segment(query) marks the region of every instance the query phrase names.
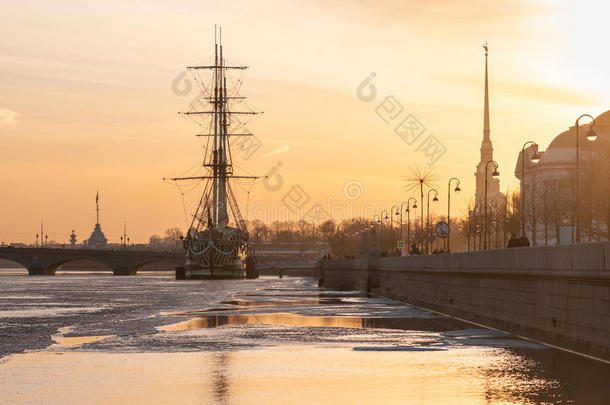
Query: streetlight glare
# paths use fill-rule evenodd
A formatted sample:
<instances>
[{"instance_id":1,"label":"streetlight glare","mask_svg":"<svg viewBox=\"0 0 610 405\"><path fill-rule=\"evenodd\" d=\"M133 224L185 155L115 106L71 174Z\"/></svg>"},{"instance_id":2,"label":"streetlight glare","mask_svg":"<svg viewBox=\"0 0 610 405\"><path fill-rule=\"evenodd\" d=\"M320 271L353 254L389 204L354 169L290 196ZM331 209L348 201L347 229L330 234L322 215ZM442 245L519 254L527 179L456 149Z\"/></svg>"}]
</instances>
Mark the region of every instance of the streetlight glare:
<instances>
[{"instance_id":1,"label":"streetlight glare","mask_svg":"<svg viewBox=\"0 0 610 405\"><path fill-rule=\"evenodd\" d=\"M494 170L493 174L492 172L492 177L494 178L498 178L500 174L499 173L497 170Z\"/></svg>"},{"instance_id":2,"label":"streetlight glare","mask_svg":"<svg viewBox=\"0 0 610 405\"><path fill-rule=\"evenodd\" d=\"M534 153L534 154L531 158L531 162L534 163L534 164L539 163L540 159L540 155L538 153Z\"/></svg>"},{"instance_id":3,"label":"streetlight glare","mask_svg":"<svg viewBox=\"0 0 610 405\"><path fill-rule=\"evenodd\" d=\"M587 136L587 140L592 142L596 140L597 139L597 135L595 131L592 129L588 132Z\"/></svg>"}]
</instances>

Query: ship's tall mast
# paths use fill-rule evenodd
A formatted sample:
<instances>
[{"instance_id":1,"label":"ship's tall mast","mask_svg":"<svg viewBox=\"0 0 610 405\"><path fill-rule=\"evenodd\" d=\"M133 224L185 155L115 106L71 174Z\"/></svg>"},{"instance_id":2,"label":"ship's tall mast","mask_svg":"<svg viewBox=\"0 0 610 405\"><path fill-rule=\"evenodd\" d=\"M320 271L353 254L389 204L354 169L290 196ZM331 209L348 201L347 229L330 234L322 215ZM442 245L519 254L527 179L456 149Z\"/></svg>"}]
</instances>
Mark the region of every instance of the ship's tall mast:
<instances>
[{"instance_id":1,"label":"ship's tall mast","mask_svg":"<svg viewBox=\"0 0 610 405\"><path fill-rule=\"evenodd\" d=\"M220 106L219 117L220 121L219 130L219 151L218 178L219 182L218 186L217 221L216 225L222 227L226 225L228 220L227 207L226 184L226 171L227 167L226 152L226 119L227 113L226 86L226 79L223 67L224 63L222 41L222 30L220 27L220 57L219 64L220 74L219 81L220 87L219 92Z\"/></svg>"},{"instance_id":2,"label":"ship's tall mast","mask_svg":"<svg viewBox=\"0 0 610 405\"><path fill-rule=\"evenodd\" d=\"M210 129L208 134L200 134L196 136L208 136L213 138L211 147L207 151L203 165L209 170L208 175L170 178L165 180L179 181L184 180L211 180L211 187L204 190L204 194L191 224L191 228L199 228L196 222L200 224L207 223L208 227L223 227L228 224L230 207L238 227L243 227L240 212L229 184L229 179L257 179L257 176L244 176L234 175L231 166L231 160L229 140L229 136L254 136L249 132L230 133L229 128L231 122L229 118L231 114L242 115L255 115L260 113L247 108L237 111L230 111L230 102L236 101L242 103L245 98L236 93L229 96L227 88L227 71L232 70L245 70L248 66L227 66L223 57L222 30L215 27L215 42L214 63L209 65L188 66L187 70L196 71L202 69L210 70L212 74L212 85L206 97L200 99L214 106L207 111L191 111L180 113L189 116L211 115L209 123ZM208 221L204 220L207 211Z\"/></svg>"},{"instance_id":3,"label":"ship's tall mast","mask_svg":"<svg viewBox=\"0 0 610 405\"><path fill-rule=\"evenodd\" d=\"M214 84L214 105L213 109L214 115L213 120L214 118L213 159L212 165L213 173L213 183L212 224L215 228L217 225L217 214L218 194L217 190L218 182L218 156L217 152L218 148L218 111L219 107L218 88L219 80L218 57L218 45L216 37L216 26L215 29L215 61L213 70Z\"/></svg>"}]
</instances>

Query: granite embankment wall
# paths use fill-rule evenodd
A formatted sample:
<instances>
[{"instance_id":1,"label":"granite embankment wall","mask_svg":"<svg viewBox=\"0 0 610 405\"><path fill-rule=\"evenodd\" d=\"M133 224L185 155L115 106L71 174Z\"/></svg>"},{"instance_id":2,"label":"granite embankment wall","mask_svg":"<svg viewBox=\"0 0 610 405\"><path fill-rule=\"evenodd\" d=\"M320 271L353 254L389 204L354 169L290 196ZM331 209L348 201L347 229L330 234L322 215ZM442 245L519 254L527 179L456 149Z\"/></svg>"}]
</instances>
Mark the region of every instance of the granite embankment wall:
<instances>
[{"instance_id":1,"label":"granite embankment wall","mask_svg":"<svg viewBox=\"0 0 610 405\"><path fill-rule=\"evenodd\" d=\"M521 248L427 256L395 257L352 260L325 260L321 266L325 288L371 291L396 299L558 346L610 360L610 242L597 243L544 247Z\"/></svg>"}]
</instances>

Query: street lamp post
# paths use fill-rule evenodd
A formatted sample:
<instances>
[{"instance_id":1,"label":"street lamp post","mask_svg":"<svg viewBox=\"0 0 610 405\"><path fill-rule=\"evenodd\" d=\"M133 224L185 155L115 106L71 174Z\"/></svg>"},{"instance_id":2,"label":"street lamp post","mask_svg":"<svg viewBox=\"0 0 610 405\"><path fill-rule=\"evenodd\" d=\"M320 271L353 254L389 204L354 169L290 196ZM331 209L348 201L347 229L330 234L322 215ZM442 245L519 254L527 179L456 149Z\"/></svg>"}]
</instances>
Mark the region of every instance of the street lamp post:
<instances>
[{"instance_id":1,"label":"street lamp post","mask_svg":"<svg viewBox=\"0 0 610 405\"><path fill-rule=\"evenodd\" d=\"M497 200L502 200L504 196L500 194L495 197L489 204L489 209L493 210L492 213L494 214L496 229L496 248L499 248L499 238L500 220L499 216L500 212L498 208ZM504 232L504 246L506 246L506 201L504 201L503 208L504 211L502 219ZM491 230L488 236L491 245L492 238L491 235Z\"/></svg>"},{"instance_id":2,"label":"street lamp post","mask_svg":"<svg viewBox=\"0 0 610 405\"><path fill-rule=\"evenodd\" d=\"M402 256L403 251L404 247L403 230L402 208L402 202L395 214L396 217L400 216L399 221L400 221L399 232L398 238L395 240L399 241L403 241L403 246L400 250L400 256ZM396 248L398 249L398 245Z\"/></svg>"},{"instance_id":3,"label":"street lamp post","mask_svg":"<svg viewBox=\"0 0 610 405\"><path fill-rule=\"evenodd\" d=\"M451 183L454 179L457 183L454 191L457 193L461 191L460 186L459 188L460 182L460 180L454 177L448 181L448 204L447 217L447 221L449 232L447 239L447 252L450 253L451 251L450 247L451 235L450 211L450 203L451 187Z\"/></svg>"},{"instance_id":4,"label":"street lamp post","mask_svg":"<svg viewBox=\"0 0 610 405\"><path fill-rule=\"evenodd\" d=\"M381 225L382 227L381 222L380 215L377 214L373 216L373 225L370 227L374 227L375 221L378 225L379 223L381 228ZM381 233L381 229L380 228L380 233ZM377 218L377 220L374 219Z\"/></svg>"},{"instance_id":5,"label":"street lamp post","mask_svg":"<svg viewBox=\"0 0 610 405\"><path fill-rule=\"evenodd\" d=\"M393 240L394 238L394 234L393 221L394 215L399 216L400 207L395 205L391 207L390 212L390 239ZM396 213L394 214L394 208L396 208Z\"/></svg>"},{"instance_id":6,"label":"street lamp post","mask_svg":"<svg viewBox=\"0 0 610 405\"><path fill-rule=\"evenodd\" d=\"M576 235L576 243L580 242L580 201L579 178L579 123L580 119L584 117L588 117L593 120L588 134L586 139L592 142L596 140L598 135L592 130L595 123L595 119L591 115L587 114L584 114L577 118L575 123L576 131L576 170L575 193L575 197L574 199L575 203L574 212L575 210L574 216L576 220L576 227L575 231Z\"/></svg>"},{"instance_id":7,"label":"street lamp post","mask_svg":"<svg viewBox=\"0 0 610 405\"><path fill-rule=\"evenodd\" d=\"M400 215L400 235L399 239L402 240L403 240L403 208L404 204L407 204L407 211L409 207L407 202L402 201L400 205L400 211L399 209ZM399 213L395 214L398 215L398 214Z\"/></svg>"},{"instance_id":8,"label":"street lamp post","mask_svg":"<svg viewBox=\"0 0 610 405\"><path fill-rule=\"evenodd\" d=\"M400 207L401 235L401 240L402 238L403 232L402 228L403 224L403 217L402 219L403 211L403 205L407 203L407 207L405 211L406 213L407 211L407 238L406 242L407 248L407 252L409 252L410 246L410 204L413 199L413 203L412 208L416 209L417 207L416 203L417 201L414 197L410 197L406 202L402 202Z\"/></svg>"},{"instance_id":9,"label":"street lamp post","mask_svg":"<svg viewBox=\"0 0 610 405\"><path fill-rule=\"evenodd\" d=\"M472 250L475 251L480 250L481 245L480 238L479 236L478 246L477 244L477 240L478 230L480 226L480 212L473 211L473 246Z\"/></svg>"},{"instance_id":10,"label":"street lamp post","mask_svg":"<svg viewBox=\"0 0 610 405\"><path fill-rule=\"evenodd\" d=\"M525 191L526 187L525 180L525 150L526 146L530 145L534 146L535 150L531 158L531 163L537 163L540 161L540 157L538 153L538 149L539 145L533 141L528 141L523 144L522 151L522 185L523 185L520 198L521 198L521 232L523 237L527 236L526 235L525 225L526 221L525 200Z\"/></svg>"},{"instance_id":11,"label":"street lamp post","mask_svg":"<svg viewBox=\"0 0 610 405\"><path fill-rule=\"evenodd\" d=\"M378 215L378 221L377 221L380 225L380 233L379 235L380 239L380 243L382 250L383 248L384 243L383 238L383 221L388 218L387 215L387 211L383 209L380 215Z\"/></svg>"},{"instance_id":12,"label":"street lamp post","mask_svg":"<svg viewBox=\"0 0 610 405\"><path fill-rule=\"evenodd\" d=\"M467 251L470 251L471 247L471 243L472 225L472 212L469 208L468 217L468 234Z\"/></svg>"},{"instance_id":13,"label":"street lamp post","mask_svg":"<svg viewBox=\"0 0 610 405\"><path fill-rule=\"evenodd\" d=\"M498 213L496 200L500 199L502 195L498 195L493 199L492 199L488 206L490 213L489 217L490 223L489 229L487 235L489 242L489 247L493 246L493 237L491 233L495 227L496 239L496 248L500 247L499 246L498 231L498 220L497 215Z\"/></svg>"},{"instance_id":14,"label":"street lamp post","mask_svg":"<svg viewBox=\"0 0 610 405\"><path fill-rule=\"evenodd\" d=\"M426 234L427 238L426 243L426 252L428 255L431 242L430 239L430 214L429 210L430 204L430 193L433 192L435 193L433 200L435 202L439 201L438 200L438 194L437 190L433 189L429 189L431 190L428 190L427 209L427 227Z\"/></svg>"},{"instance_id":15,"label":"street lamp post","mask_svg":"<svg viewBox=\"0 0 610 405\"><path fill-rule=\"evenodd\" d=\"M424 207L424 180L420 178L419 180L420 192L420 202L421 200L420 209L420 224L421 232L422 236L424 233L424 211L423 213ZM423 243L418 244L420 245L421 250L422 252L424 247Z\"/></svg>"},{"instance_id":16,"label":"street lamp post","mask_svg":"<svg viewBox=\"0 0 610 405\"><path fill-rule=\"evenodd\" d=\"M493 237L492 233L495 227L497 233L497 228L496 223L497 225L496 210L497 205L495 202L498 198L494 198L491 202L488 203L488 220L487 224L488 224L486 231L486 236L488 243L488 248L493 248L494 244L493 243Z\"/></svg>"},{"instance_id":17,"label":"street lamp post","mask_svg":"<svg viewBox=\"0 0 610 405\"><path fill-rule=\"evenodd\" d=\"M487 250L488 246L487 241L487 200L488 178L488 168L490 163L493 163L495 166L493 174L492 172L492 177L496 178L499 176L498 167L498 163L493 160L491 160L486 163L485 168L485 176L484 199L484 227L483 231L484 237L484 250Z\"/></svg>"},{"instance_id":18,"label":"street lamp post","mask_svg":"<svg viewBox=\"0 0 610 405\"><path fill-rule=\"evenodd\" d=\"M122 250L127 250L128 243L128 239L129 239L126 232L126 223L124 220L124 229L123 236L121 236L122 248Z\"/></svg>"},{"instance_id":19,"label":"street lamp post","mask_svg":"<svg viewBox=\"0 0 610 405\"><path fill-rule=\"evenodd\" d=\"M379 233L378 238L379 236L380 248L381 250L381 239L382 229L381 216L377 214L375 214L372 219L373 219L373 224L371 225L371 229L372 227L374 230L375 222L380 225ZM377 219L377 220L374 219L378 218Z\"/></svg>"}]
</instances>

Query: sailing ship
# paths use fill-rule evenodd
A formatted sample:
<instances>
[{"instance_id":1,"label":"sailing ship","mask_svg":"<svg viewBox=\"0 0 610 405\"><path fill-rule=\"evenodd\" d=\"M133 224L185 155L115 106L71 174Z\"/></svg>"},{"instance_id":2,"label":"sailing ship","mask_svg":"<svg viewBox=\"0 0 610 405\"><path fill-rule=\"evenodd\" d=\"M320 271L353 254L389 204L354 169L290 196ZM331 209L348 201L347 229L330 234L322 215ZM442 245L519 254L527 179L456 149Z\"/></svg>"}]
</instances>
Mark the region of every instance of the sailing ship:
<instances>
[{"instance_id":1,"label":"sailing ship","mask_svg":"<svg viewBox=\"0 0 610 405\"><path fill-rule=\"evenodd\" d=\"M223 55L222 34L221 28L217 37L215 27L215 38L214 57L211 62L187 67L201 90L197 98L191 102L189 111L180 113L205 129L196 136L204 137L204 158L199 168L203 173L197 176L176 177L165 179L174 182L203 181L203 192L196 208L191 214L190 225L183 240L185 255L185 264L176 268L176 279L237 279L258 277L256 270L254 257L250 252L246 224L241 214L235 195L233 183L240 180L254 180L259 177L235 174L231 150L231 138L254 136L246 130L244 117L253 116L259 113L251 109L245 102L245 98L239 95L242 79L234 80L233 73L243 73L247 67L227 63Z\"/></svg>"}]
</instances>

